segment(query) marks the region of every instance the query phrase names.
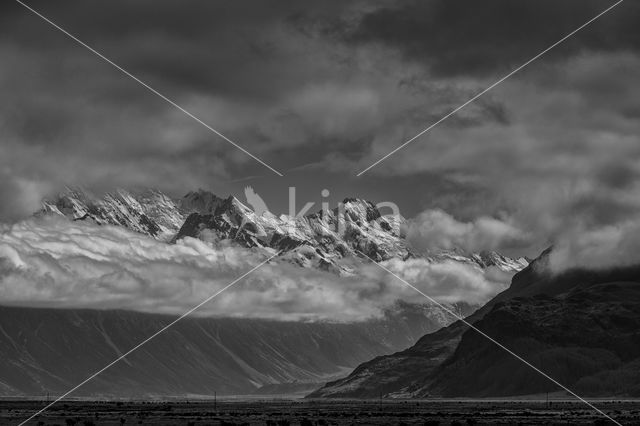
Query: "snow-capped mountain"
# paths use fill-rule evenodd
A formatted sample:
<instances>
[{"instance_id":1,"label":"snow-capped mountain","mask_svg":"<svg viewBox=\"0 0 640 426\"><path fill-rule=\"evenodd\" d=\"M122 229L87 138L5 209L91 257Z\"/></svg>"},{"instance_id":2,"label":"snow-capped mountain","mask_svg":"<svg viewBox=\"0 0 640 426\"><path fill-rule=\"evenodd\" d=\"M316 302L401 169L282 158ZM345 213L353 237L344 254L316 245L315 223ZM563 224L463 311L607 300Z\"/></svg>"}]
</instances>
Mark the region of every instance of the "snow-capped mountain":
<instances>
[{"instance_id":1,"label":"snow-capped mountain","mask_svg":"<svg viewBox=\"0 0 640 426\"><path fill-rule=\"evenodd\" d=\"M207 191L201 190L190 192L180 199L174 199L157 190L151 189L145 189L141 191L131 191L120 189L106 194L100 198L81 188L69 188L52 199L43 201L41 210L36 214L58 214L74 220L91 220L100 225L113 225L125 227L133 231L141 233L162 241L168 241L174 238L189 214L196 212L203 214L212 213L225 200Z\"/></svg>"},{"instance_id":2,"label":"snow-capped mountain","mask_svg":"<svg viewBox=\"0 0 640 426\"><path fill-rule=\"evenodd\" d=\"M181 199L174 199L156 190L133 192L120 189L100 199L81 189L70 188L53 199L44 201L40 214L48 213L59 214L74 220L92 220L98 224L106 224L122 226L163 241L175 241L186 236L208 240L231 240L246 247L262 247L281 251L285 259L305 267L317 267L343 272L348 271L348 266L337 261L359 251L376 260L385 260L393 257L406 258L411 255L400 235L400 231L404 218L382 217L377 208L370 202L356 199L347 199L340 208L296 218L285 215L278 217L267 211L259 215L233 196L224 199L206 191L190 192Z\"/></svg>"},{"instance_id":3,"label":"snow-capped mountain","mask_svg":"<svg viewBox=\"0 0 640 426\"><path fill-rule=\"evenodd\" d=\"M383 217L375 206L367 201L356 199L345 199L341 207L297 218L285 215L278 217L269 212L258 215L234 197L229 197L217 206L213 212L208 214L193 213L188 217L178 233L176 239L188 236L205 240L232 239L248 247L265 247L283 252L283 257L294 263L307 267L313 266L338 272L349 272L349 266L340 260L350 256L361 256L360 251L375 260L384 260L395 257L404 259L412 255L400 234L400 229L404 218Z\"/></svg>"},{"instance_id":4,"label":"snow-capped mountain","mask_svg":"<svg viewBox=\"0 0 640 426\"><path fill-rule=\"evenodd\" d=\"M434 262L448 260L452 260L457 262L470 263L474 264L483 269L494 266L501 270L506 272L515 273L525 268L531 262L523 257L515 259L508 257L494 251L484 251L479 253L467 254L459 252L455 251L443 251L427 257Z\"/></svg>"},{"instance_id":5,"label":"snow-capped mountain","mask_svg":"<svg viewBox=\"0 0 640 426\"><path fill-rule=\"evenodd\" d=\"M177 201L178 204L182 212L190 212L188 213L198 212L203 214L212 213L224 202L224 198L219 197L211 192L200 189L197 191L192 191L188 193L181 199Z\"/></svg>"},{"instance_id":6,"label":"snow-capped mountain","mask_svg":"<svg viewBox=\"0 0 640 426\"><path fill-rule=\"evenodd\" d=\"M347 198L336 208L298 217L283 215L277 216L268 211L258 214L235 197L221 198L210 192L202 190L190 192L180 199L174 199L156 190L147 189L139 192L119 190L98 198L81 189L74 188L58 195L55 199L44 201L40 214L50 213L63 215L73 220L92 220L97 223L122 226L163 241L174 242L187 236L207 241L231 240L247 248L256 247L281 252L281 259L305 267L313 267L348 275L352 270L352 259L363 258L363 254L376 261L383 261L393 258L406 259L414 257L425 257L435 262L451 260L485 268L493 266L507 272L516 272L527 266L528 262L525 258L512 259L493 252L470 254L453 251L445 251L425 256L413 252L407 245L402 232L406 221L402 216L383 215L373 203L358 198Z\"/></svg>"},{"instance_id":7,"label":"snow-capped mountain","mask_svg":"<svg viewBox=\"0 0 640 426\"><path fill-rule=\"evenodd\" d=\"M73 220L92 220L101 225L108 224L122 226L137 232L142 233L161 240L168 240L173 237L184 221L185 213L177 201L158 191L150 189L135 193L120 189L112 193L107 193L102 199L98 198L79 188L68 188L66 192L59 194L55 199L43 201L43 208L39 213L50 213L63 215Z\"/></svg>"}]
</instances>

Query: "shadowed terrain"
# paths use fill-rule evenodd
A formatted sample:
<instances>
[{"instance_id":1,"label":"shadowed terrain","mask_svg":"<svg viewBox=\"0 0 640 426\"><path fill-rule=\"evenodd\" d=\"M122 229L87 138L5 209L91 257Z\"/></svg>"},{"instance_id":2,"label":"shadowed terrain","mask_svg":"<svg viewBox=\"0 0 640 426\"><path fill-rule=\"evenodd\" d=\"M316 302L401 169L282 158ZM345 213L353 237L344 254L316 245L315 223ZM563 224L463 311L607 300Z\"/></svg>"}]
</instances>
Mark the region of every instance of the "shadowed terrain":
<instances>
[{"instance_id":1,"label":"shadowed terrain","mask_svg":"<svg viewBox=\"0 0 640 426\"><path fill-rule=\"evenodd\" d=\"M512 286L469 317L468 321L564 385L577 392L595 396L638 396L640 372L640 274L637 267L603 271L588 271L576 270L554 275L547 272L548 250L512 279ZM359 366L348 377L335 381L312 393L311 397L370 398L385 394L392 397L465 396L479 397L524 395L561 390L557 386L458 320L451 325L421 338L413 347L395 354L379 357Z\"/></svg>"},{"instance_id":2,"label":"shadowed terrain","mask_svg":"<svg viewBox=\"0 0 640 426\"><path fill-rule=\"evenodd\" d=\"M220 394L250 394L267 385L263 393L290 393L292 385L297 384L296 392L313 389L328 378L347 372L361 362L369 358L410 346L421 335L442 325L429 315L428 307L399 304L383 318L358 323L300 322L242 319L185 318L150 342L79 389L74 395L141 397L164 395L212 395L215 390ZM68 390L173 320L174 316L117 311L0 307L0 394L11 396L56 394ZM471 308L460 306L463 312Z\"/></svg>"}]
</instances>

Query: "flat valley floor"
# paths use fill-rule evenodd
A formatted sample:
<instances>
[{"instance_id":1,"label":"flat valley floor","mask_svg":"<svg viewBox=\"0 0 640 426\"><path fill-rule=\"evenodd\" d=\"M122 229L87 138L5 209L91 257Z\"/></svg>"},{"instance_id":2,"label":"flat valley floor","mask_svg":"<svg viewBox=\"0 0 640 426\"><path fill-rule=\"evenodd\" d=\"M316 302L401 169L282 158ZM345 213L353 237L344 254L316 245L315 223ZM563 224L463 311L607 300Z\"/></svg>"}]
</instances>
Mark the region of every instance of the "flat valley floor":
<instances>
[{"instance_id":1,"label":"flat valley floor","mask_svg":"<svg viewBox=\"0 0 640 426\"><path fill-rule=\"evenodd\" d=\"M29 423L35 425L76 425L80 426L103 425L284 425L473 425L497 424L508 425L563 424L605 425L612 423L579 401L557 400L547 401L443 400L411 400L327 401L299 400L264 400L187 402L183 401L159 402L132 402L66 401L58 403ZM640 400L598 400L591 402L623 425L640 425ZM0 402L0 425L17 425L45 405L45 401L26 401L4 400Z\"/></svg>"}]
</instances>

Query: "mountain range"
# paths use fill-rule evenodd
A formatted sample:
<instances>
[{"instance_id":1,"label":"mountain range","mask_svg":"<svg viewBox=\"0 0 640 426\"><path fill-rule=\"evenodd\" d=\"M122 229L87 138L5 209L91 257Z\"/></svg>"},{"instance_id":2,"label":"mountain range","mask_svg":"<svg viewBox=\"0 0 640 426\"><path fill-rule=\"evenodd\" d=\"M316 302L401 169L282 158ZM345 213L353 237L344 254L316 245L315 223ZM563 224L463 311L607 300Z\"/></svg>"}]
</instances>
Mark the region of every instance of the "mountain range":
<instances>
[{"instance_id":1,"label":"mountain range","mask_svg":"<svg viewBox=\"0 0 640 426\"><path fill-rule=\"evenodd\" d=\"M348 260L365 256L377 261L399 258L425 257L433 261L452 260L484 268L494 265L505 272L517 272L529 264L525 258L512 259L495 252L467 253L456 251L443 251L426 255L417 253L407 246L403 233L406 221L402 216L385 215L371 202L355 198L347 198L336 208L299 217L284 215L277 216L268 211L257 214L234 196L223 198L204 190L190 192L180 199L174 199L156 190L148 189L135 192L121 189L98 198L79 188L70 188L53 199L44 201L40 214L58 214L73 220L89 220L96 223L121 226L163 241L172 242L188 236L206 241L230 240L244 247L261 247L282 253L279 258L304 267L313 267L343 274L352 273Z\"/></svg>"}]
</instances>

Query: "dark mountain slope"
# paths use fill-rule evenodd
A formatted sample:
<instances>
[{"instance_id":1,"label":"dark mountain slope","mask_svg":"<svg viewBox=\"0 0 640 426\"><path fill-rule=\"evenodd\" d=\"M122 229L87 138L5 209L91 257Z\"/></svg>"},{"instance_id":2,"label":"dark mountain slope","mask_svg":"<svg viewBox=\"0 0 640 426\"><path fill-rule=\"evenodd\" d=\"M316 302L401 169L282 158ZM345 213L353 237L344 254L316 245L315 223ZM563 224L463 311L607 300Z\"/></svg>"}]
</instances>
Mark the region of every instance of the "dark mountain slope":
<instances>
[{"instance_id":1,"label":"dark mountain slope","mask_svg":"<svg viewBox=\"0 0 640 426\"><path fill-rule=\"evenodd\" d=\"M492 310L474 325L564 385L572 389L582 379L609 370L625 369L627 364L640 359L640 283L618 282L605 284L597 284L584 288L575 288L566 294L557 297L541 296L530 298L517 298L496 304ZM521 395L561 390L560 388L473 330L465 332L455 352L436 374L431 385L410 390L417 396L436 394L446 396L469 396L476 397ZM616 394L640 393L640 383L625 389L610 390Z\"/></svg>"},{"instance_id":2,"label":"dark mountain slope","mask_svg":"<svg viewBox=\"0 0 640 426\"><path fill-rule=\"evenodd\" d=\"M131 396L209 394L249 394L264 385L295 382L320 382L348 371L362 361L409 346L422 334L440 327L440 313L433 319L426 307L400 305L383 318L361 323L342 324L318 322L312 323L238 319L186 318L80 389L75 395ZM48 392L54 395L69 389L170 322L175 317L119 311L76 310L0 307L0 395L43 395Z\"/></svg>"},{"instance_id":3,"label":"dark mountain slope","mask_svg":"<svg viewBox=\"0 0 640 426\"><path fill-rule=\"evenodd\" d=\"M598 387L597 375L607 374L610 379L638 366L633 360L635 352L629 346L640 347L637 337L638 323L634 312L640 312L640 302L637 289L640 285L640 267L633 267L602 271L576 270L554 275L547 269L549 250L513 277L511 286L469 317L467 321L481 327L489 335L502 342L503 326L512 331L515 340L513 350L523 356L539 357L542 371L548 370L547 363L558 369L575 369L574 374L560 376L577 385L603 390L608 387ZM509 382L508 372L523 365L461 322L457 321L447 327L422 337L413 347L401 352L376 358L357 367L348 377L329 383L309 397L348 397L363 398L379 396L404 397L435 395L460 396L464 395L489 396L530 393L549 388L548 381L532 371L533 376L521 370L520 384L493 384L489 370L507 374L503 381ZM557 322L549 326L549 341L541 338L548 331L538 321L546 316L546 309L558 316ZM631 355L623 355L623 349L607 349L611 339L607 340L607 333L621 341L622 346ZM491 352L482 356L471 349L475 346ZM478 386L466 388L463 384L478 380ZM590 344L574 337L581 336L594 341ZM482 380L471 374L466 368L472 369ZM566 340L570 346L564 347L558 343ZM592 303L591 299L602 300L597 304ZM471 359L464 358L467 351ZM466 373L455 374L458 370ZM600 334L591 330L600 330Z\"/></svg>"}]
</instances>

